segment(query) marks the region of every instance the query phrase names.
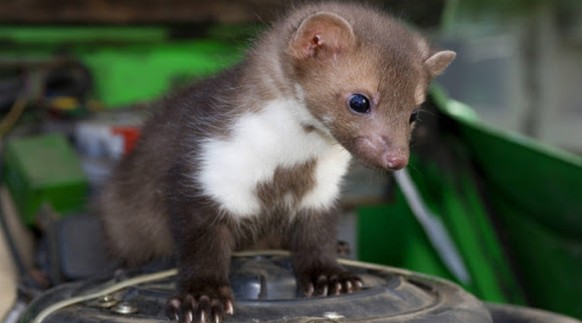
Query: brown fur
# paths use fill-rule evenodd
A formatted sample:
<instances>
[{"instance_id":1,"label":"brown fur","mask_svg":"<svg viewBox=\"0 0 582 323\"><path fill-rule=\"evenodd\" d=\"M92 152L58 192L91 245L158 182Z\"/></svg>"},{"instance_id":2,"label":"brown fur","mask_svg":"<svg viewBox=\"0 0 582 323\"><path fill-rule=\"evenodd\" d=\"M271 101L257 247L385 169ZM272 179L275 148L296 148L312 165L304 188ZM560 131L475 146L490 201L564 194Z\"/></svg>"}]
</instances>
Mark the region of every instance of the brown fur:
<instances>
[{"instance_id":1,"label":"brown fur","mask_svg":"<svg viewBox=\"0 0 582 323\"><path fill-rule=\"evenodd\" d=\"M311 160L303 164L288 169L279 167L275 170L272 181L259 184L257 188L257 195L266 209L274 207L278 207L278 205L273 205L273 201L279 201L285 204L295 204L299 202L303 196L313 188L315 184L314 177L314 171L316 164L316 160ZM282 205L283 210L287 209L289 205Z\"/></svg>"},{"instance_id":2,"label":"brown fur","mask_svg":"<svg viewBox=\"0 0 582 323\"><path fill-rule=\"evenodd\" d=\"M262 205L262 212L253 217L238 220L220 208L217 202L204 195L197 178L201 166L192 162L199 154L204 138L230 139L232 125L241 114L261 110L269 100L292 97L305 105L316 121L301 125L306 132L319 134L329 141L341 144L359 160L369 166L393 169L404 167L408 159L408 144L411 132L410 115L420 102L432 77L441 73L455 55L451 52L431 53L425 40L416 33L408 31L393 19L374 10L353 4L323 3L297 8L267 31L257 42L239 65L215 77L197 84L168 98L146 124L136 149L121 162L97 202L111 252L127 264L134 265L159 257L177 254L179 271L177 296L169 304L170 313L184 320L188 311L193 312L196 321L202 313L222 316L233 303L228 281L231 250L245 248L278 238L278 243L294 252L294 266L300 287L307 294L346 292L356 288L359 279L336 265L335 240L337 214L333 207L314 210L297 210L297 202L316 185L314 173L318 160L311 160L291 168L276 168L271 180L257 185L256 193ZM372 113L357 115L347 107L347 99L353 93L363 93L372 101ZM203 305L192 307L194 301Z\"/></svg>"}]
</instances>

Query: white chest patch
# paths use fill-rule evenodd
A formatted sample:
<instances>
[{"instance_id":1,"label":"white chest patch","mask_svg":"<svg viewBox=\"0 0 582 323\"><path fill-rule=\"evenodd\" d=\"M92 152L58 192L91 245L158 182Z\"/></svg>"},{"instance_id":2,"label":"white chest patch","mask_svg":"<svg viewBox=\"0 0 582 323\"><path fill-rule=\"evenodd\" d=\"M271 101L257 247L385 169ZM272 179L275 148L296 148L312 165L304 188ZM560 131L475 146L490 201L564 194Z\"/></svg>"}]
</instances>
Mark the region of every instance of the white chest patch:
<instances>
[{"instance_id":1,"label":"white chest patch","mask_svg":"<svg viewBox=\"0 0 582 323\"><path fill-rule=\"evenodd\" d=\"M231 138L227 140L211 138L203 143L200 159L201 170L197 179L205 194L219 203L223 210L236 217L246 217L258 214L261 210L261 203L256 193L257 184L271 180L277 167L290 168L314 159L318 161L315 171L315 185L299 202L299 208L321 209L331 206L339 194L341 180L348 167L350 155L343 147L323 137L315 131L305 132L301 123L313 121L311 116L302 105L293 100L276 100L269 103L260 111L246 114L239 118L232 129Z\"/></svg>"}]
</instances>

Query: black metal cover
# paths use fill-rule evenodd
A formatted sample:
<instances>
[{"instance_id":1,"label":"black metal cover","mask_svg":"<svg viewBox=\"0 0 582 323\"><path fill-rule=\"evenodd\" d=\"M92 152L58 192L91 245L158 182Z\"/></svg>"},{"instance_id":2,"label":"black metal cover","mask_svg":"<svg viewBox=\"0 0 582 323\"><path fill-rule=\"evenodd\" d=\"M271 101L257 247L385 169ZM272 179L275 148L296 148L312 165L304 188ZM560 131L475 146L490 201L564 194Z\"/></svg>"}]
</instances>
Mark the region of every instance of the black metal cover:
<instances>
[{"instance_id":1,"label":"black metal cover","mask_svg":"<svg viewBox=\"0 0 582 323\"><path fill-rule=\"evenodd\" d=\"M457 322L492 323L491 315L481 302L457 286L443 280L396 269L354 262L344 262L344 266L363 277L364 290L347 295L311 298L298 296L289 256L275 254L265 254L234 257L231 266L231 282L235 295L235 315L227 320L233 322L341 322L351 321L372 322L411 322L422 323ZM166 300L174 291L174 275L165 278L128 287L101 297L68 306L48 316L41 322L158 322L166 319L164 315ZM97 292L118 282L145 272L124 273L113 279L80 282L59 286L33 302L22 317L22 322L30 322L44 309L57 302L81 295Z\"/></svg>"},{"instance_id":2,"label":"black metal cover","mask_svg":"<svg viewBox=\"0 0 582 323\"><path fill-rule=\"evenodd\" d=\"M548 312L517 306L493 304L484 304L457 286L444 280L398 269L345 260L341 261L345 267L359 274L364 279L364 289L352 294L327 297L306 298L298 296L289 256L278 251L243 255L234 257L231 266L231 282L236 298L235 315L226 322L292 322L296 323L335 322L463 323L582 323L575 319ZM55 322L157 322L166 320L164 313L166 300L174 291L175 271L158 271L169 264L155 264L140 269L120 273L113 278L72 283L59 286L49 291L32 303L21 317L21 322L40 323L39 318L47 309L64 300L73 301L78 297L84 297L84 300L59 309L44 318L42 323ZM116 287L120 282L129 286L105 293L105 289ZM142 283L132 284L137 279L141 279Z\"/></svg>"}]
</instances>

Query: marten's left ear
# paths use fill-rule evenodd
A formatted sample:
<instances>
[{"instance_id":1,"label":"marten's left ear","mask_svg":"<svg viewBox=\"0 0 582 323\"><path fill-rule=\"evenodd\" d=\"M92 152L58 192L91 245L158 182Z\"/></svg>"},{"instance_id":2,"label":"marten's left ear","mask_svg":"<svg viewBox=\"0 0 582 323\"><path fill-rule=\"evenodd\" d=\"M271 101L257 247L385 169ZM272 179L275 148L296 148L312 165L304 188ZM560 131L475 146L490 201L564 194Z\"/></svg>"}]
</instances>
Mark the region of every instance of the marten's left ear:
<instances>
[{"instance_id":1,"label":"marten's left ear","mask_svg":"<svg viewBox=\"0 0 582 323\"><path fill-rule=\"evenodd\" d=\"M320 12L307 17L300 25L293 35L288 47L288 53L297 59L316 58L327 58L338 54L349 49L355 45L355 36L351 25L343 18L333 13L327 12Z\"/></svg>"},{"instance_id":2,"label":"marten's left ear","mask_svg":"<svg viewBox=\"0 0 582 323\"><path fill-rule=\"evenodd\" d=\"M443 73L456 56L455 52L448 50L444 50L446 51L441 51L437 52L427 59L425 60L425 64L428 70L432 77L435 77Z\"/></svg>"}]
</instances>

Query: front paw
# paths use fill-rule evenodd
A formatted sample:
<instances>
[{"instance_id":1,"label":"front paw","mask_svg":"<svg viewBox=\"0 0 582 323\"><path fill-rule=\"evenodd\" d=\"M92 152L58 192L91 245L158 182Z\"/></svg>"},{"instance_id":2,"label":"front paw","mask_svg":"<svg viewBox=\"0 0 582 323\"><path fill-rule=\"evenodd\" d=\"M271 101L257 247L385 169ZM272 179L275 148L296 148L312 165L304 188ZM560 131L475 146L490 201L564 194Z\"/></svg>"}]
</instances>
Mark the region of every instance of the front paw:
<instances>
[{"instance_id":1,"label":"front paw","mask_svg":"<svg viewBox=\"0 0 582 323\"><path fill-rule=\"evenodd\" d=\"M169 318L180 322L207 323L218 323L224 320L225 314L230 315L234 313L232 289L227 285L223 285L216 287L206 287L194 288L187 292L182 292L168 300L167 309L167 314Z\"/></svg>"},{"instance_id":2,"label":"front paw","mask_svg":"<svg viewBox=\"0 0 582 323\"><path fill-rule=\"evenodd\" d=\"M308 297L315 296L323 296L336 295L348 293L361 289L363 285L361 278L351 272L340 269L330 269L328 270L317 270L303 274L298 275L299 288L303 291L304 295Z\"/></svg>"}]
</instances>

